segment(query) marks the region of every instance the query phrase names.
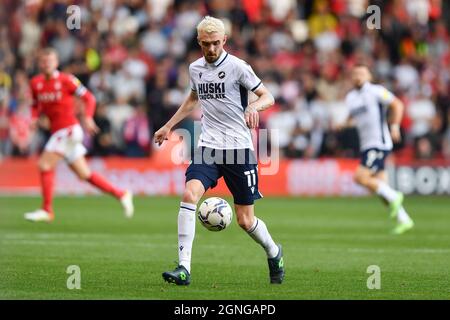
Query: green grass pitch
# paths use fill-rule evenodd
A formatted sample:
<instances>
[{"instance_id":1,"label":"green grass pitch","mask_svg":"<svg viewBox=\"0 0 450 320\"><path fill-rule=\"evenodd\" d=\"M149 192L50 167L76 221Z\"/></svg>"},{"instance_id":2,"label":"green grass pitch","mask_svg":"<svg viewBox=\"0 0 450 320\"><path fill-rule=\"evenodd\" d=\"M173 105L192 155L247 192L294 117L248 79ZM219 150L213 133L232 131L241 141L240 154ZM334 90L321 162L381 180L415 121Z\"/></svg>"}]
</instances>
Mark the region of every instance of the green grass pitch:
<instances>
[{"instance_id":1,"label":"green grass pitch","mask_svg":"<svg viewBox=\"0 0 450 320\"><path fill-rule=\"evenodd\" d=\"M269 285L266 257L262 249L238 227L235 219L229 228L221 232L209 232L198 223L193 251L192 284L188 287L179 287L162 282L161 272L174 268L177 257L177 216L179 197L136 197L136 216L131 220L124 219L119 205L113 198L106 197L59 197L55 199L56 220L51 224L25 222L23 213L38 206L41 200L36 197L0 197L0 299L271 299L450 299L450 197L407 197L405 204L417 224L414 230L402 236L389 235L393 222L387 218L387 211L376 197L364 198L266 198L256 203L257 216L265 221L276 242L284 244L286 275L283 285ZM78 265L81 270L81 290L68 290L66 284L69 275L65 270L71 265ZM381 270L381 289L369 290L366 285L369 274L366 269L371 265L378 265Z\"/></svg>"}]
</instances>

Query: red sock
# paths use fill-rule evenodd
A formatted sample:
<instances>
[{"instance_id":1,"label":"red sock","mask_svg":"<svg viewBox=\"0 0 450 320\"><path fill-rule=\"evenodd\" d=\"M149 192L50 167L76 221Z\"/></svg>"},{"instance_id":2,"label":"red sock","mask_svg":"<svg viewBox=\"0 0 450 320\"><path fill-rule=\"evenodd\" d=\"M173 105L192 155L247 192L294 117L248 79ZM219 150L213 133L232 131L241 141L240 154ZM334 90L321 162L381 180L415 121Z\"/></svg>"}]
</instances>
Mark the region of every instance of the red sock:
<instances>
[{"instance_id":1,"label":"red sock","mask_svg":"<svg viewBox=\"0 0 450 320\"><path fill-rule=\"evenodd\" d=\"M40 171L41 181L42 194L43 200L42 209L52 214L53 214L52 202L53 198L54 180L54 172L53 170L50 170L46 171Z\"/></svg>"},{"instance_id":2,"label":"red sock","mask_svg":"<svg viewBox=\"0 0 450 320\"><path fill-rule=\"evenodd\" d=\"M88 180L91 184L102 190L102 191L110 194L117 198L121 198L125 193L123 190L116 188L111 184L104 178L98 174L93 172Z\"/></svg>"}]
</instances>

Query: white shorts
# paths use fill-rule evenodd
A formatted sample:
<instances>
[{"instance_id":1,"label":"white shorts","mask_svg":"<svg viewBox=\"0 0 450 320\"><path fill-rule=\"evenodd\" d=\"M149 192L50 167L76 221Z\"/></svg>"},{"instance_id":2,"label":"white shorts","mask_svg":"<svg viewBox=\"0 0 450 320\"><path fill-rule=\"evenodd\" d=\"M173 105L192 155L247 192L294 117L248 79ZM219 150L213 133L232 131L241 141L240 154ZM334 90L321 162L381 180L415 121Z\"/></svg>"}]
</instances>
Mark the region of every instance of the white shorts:
<instances>
[{"instance_id":1,"label":"white shorts","mask_svg":"<svg viewBox=\"0 0 450 320\"><path fill-rule=\"evenodd\" d=\"M88 153L82 142L83 140L83 131L80 125L76 123L76 125L61 129L52 134L44 149L45 151L57 153L64 157L67 162L71 163Z\"/></svg>"}]
</instances>

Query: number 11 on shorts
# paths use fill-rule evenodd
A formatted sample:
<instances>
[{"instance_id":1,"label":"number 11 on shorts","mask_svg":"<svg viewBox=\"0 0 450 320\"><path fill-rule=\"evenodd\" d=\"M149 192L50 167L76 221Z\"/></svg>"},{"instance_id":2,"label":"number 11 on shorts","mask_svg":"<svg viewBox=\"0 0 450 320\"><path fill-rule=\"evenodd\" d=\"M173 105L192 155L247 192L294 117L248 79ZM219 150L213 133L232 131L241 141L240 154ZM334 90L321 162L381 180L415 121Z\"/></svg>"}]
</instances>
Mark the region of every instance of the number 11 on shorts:
<instances>
[{"instance_id":1,"label":"number 11 on shorts","mask_svg":"<svg viewBox=\"0 0 450 320\"><path fill-rule=\"evenodd\" d=\"M247 176L248 187L251 188L253 194L254 192L254 191L256 183L256 174L254 169L250 170L243 173Z\"/></svg>"}]
</instances>

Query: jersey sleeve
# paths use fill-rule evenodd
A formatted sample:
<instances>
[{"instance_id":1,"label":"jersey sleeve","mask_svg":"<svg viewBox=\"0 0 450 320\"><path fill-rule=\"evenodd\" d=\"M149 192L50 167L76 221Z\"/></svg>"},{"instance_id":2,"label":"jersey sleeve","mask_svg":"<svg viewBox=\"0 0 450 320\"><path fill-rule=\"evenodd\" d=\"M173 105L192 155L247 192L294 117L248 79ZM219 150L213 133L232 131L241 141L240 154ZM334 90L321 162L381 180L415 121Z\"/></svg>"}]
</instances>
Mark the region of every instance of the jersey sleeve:
<instances>
[{"instance_id":1,"label":"jersey sleeve","mask_svg":"<svg viewBox=\"0 0 450 320\"><path fill-rule=\"evenodd\" d=\"M78 78L72 75L68 75L67 80L65 81L69 94L72 94L77 96L80 97L84 96L87 90L85 86L82 84Z\"/></svg>"},{"instance_id":2,"label":"jersey sleeve","mask_svg":"<svg viewBox=\"0 0 450 320\"><path fill-rule=\"evenodd\" d=\"M387 105L389 105L394 101L395 97L393 93L392 93L384 87L380 85L378 86L376 86L375 93L377 98L379 102L386 106Z\"/></svg>"},{"instance_id":3,"label":"jersey sleeve","mask_svg":"<svg viewBox=\"0 0 450 320\"><path fill-rule=\"evenodd\" d=\"M189 81L191 90L195 92L197 91L196 86L193 75L192 67L190 65L189 68L189 79L190 79Z\"/></svg>"},{"instance_id":4,"label":"jersey sleeve","mask_svg":"<svg viewBox=\"0 0 450 320\"><path fill-rule=\"evenodd\" d=\"M260 78L255 74L251 66L247 63L243 61L242 62L239 66L240 70L239 83L243 86L248 90L253 92L259 88L261 86L262 82Z\"/></svg>"},{"instance_id":5,"label":"jersey sleeve","mask_svg":"<svg viewBox=\"0 0 450 320\"><path fill-rule=\"evenodd\" d=\"M85 105L85 115L90 118L94 116L96 105L96 100L94 95L81 83L79 79L72 75L68 75L66 79L65 84L69 94L75 95L79 97L84 101Z\"/></svg>"}]
</instances>

